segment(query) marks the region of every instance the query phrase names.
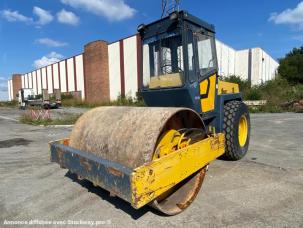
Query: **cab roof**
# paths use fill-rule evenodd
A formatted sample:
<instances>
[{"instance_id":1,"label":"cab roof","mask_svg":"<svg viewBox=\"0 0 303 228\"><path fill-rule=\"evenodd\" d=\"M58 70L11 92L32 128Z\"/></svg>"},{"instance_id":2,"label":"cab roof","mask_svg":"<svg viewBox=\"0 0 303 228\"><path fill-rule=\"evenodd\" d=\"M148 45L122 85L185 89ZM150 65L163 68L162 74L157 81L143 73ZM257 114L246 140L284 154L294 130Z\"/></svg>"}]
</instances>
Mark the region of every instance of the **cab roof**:
<instances>
[{"instance_id":1,"label":"cab roof","mask_svg":"<svg viewBox=\"0 0 303 228\"><path fill-rule=\"evenodd\" d=\"M148 27L152 26L156 24L161 24L161 22L164 22L170 19L170 15L174 13L177 13L180 19L186 21L187 21L198 26L203 28L211 32L215 33L215 26L212 24L210 24L195 16L191 14L186 11L183 10L178 12L176 11L172 13L168 16L160 19L151 23L146 25L146 27Z\"/></svg>"},{"instance_id":2,"label":"cab roof","mask_svg":"<svg viewBox=\"0 0 303 228\"><path fill-rule=\"evenodd\" d=\"M191 14L186 11L178 11L180 12L175 11L168 16L164 18L155 21L149 24L145 25L144 26L144 30L140 32L142 37L146 38L156 35L154 34L159 34L167 32L176 28L176 26L184 21L204 29L210 32L215 33L215 26L212 24L210 24ZM175 13L177 13L178 17L179 20L172 20L171 21L170 16Z\"/></svg>"}]
</instances>

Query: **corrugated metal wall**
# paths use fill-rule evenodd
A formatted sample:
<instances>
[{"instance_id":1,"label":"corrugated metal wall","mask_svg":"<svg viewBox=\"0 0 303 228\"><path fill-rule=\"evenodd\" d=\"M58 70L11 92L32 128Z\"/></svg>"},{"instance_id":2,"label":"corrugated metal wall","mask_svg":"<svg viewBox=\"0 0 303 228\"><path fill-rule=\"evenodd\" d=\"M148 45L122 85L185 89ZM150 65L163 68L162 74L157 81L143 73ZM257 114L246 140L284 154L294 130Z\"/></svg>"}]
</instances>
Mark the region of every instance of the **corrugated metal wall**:
<instances>
[{"instance_id":1,"label":"corrugated metal wall","mask_svg":"<svg viewBox=\"0 0 303 228\"><path fill-rule=\"evenodd\" d=\"M120 42L116 42L112 44L111 43L108 47L109 65L109 74L110 94L110 99L113 100L117 99L118 96L121 95L121 81L120 52Z\"/></svg>"},{"instance_id":2,"label":"corrugated metal wall","mask_svg":"<svg viewBox=\"0 0 303 228\"><path fill-rule=\"evenodd\" d=\"M250 80L253 85L257 85L273 79L274 79L277 74L277 70L280 64L275 60L263 50L260 48L252 48L254 49L241 50L236 52L236 64L235 62L236 69L235 74L241 76L245 80Z\"/></svg>"},{"instance_id":3,"label":"corrugated metal wall","mask_svg":"<svg viewBox=\"0 0 303 228\"><path fill-rule=\"evenodd\" d=\"M248 80L249 74L249 50L241 50L236 52L235 70L235 75L239 76L244 80Z\"/></svg>"},{"instance_id":4,"label":"corrugated metal wall","mask_svg":"<svg viewBox=\"0 0 303 228\"><path fill-rule=\"evenodd\" d=\"M108 49L109 63L109 69L110 99L115 100L124 93L125 96L135 97L138 90L138 79L139 75L138 68L138 53L139 49L138 44L138 36L136 35L130 37L108 45Z\"/></svg>"},{"instance_id":5,"label":"corrugated metal wall","mask_svg":"<svg viewBox=\"0 0 303 228\"><path fill-rule=\"evenodd\" d=\"M218 40L216 40L216 45L218 62L219 72L218 72L220 76L224 76L235 75L235 68L236 54L236 50L232 48Z\"/></svg>"},{"instance_id":6,"label":"corrugated metal wall","mask_svg":"<svg viewBox=\"0 0 303 228\"><path fill-rule=\"evenodd\" d=\"M61 89L61 92L77 92L81 91L82 100L85 96L83 62L83 55L81 54L76 56L75 56L53 64L22 75L21 78L22 84L22 88L28 88L33 89L36 95L42 94L42 89L47 89L50 95L54 93L54 89Z\"/></svg>"},{"instance_id":7,"label":"corrugated metal wall","mask_svg":"<svg viewBox=\"0 0 303 228\"><path fill-rule=\"evenodd\" d=\"M138 47L137 46L137 37L135 36L127 39L123 40L124 44L123 43L124 51L124 68L125 88L125 95L133 97L135 97L138 90L138 86L137 82L138 82L137 78L138 74L137 69L138 69L137 64L138 63L137 56L137 51Z\"/></svg>"},{"instance_id":8,"label":"corrugated metal wall","mask_svg":"<svg viewBox=\"0 0 303 228\"><path fill-rule=\"evenodd\" d=\"M13 83L11 78L9 81L8 79L8 100L11 101L12 101L14 96L13 93Z\"/></svg>"}]
</instances>

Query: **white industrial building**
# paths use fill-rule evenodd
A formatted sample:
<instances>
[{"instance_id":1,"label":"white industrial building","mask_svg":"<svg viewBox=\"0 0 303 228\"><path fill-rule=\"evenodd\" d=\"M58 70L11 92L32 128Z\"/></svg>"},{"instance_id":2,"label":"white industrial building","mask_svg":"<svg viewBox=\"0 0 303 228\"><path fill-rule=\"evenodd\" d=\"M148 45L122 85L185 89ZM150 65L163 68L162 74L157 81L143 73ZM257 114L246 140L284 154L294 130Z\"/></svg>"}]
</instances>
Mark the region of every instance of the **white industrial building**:
<instances>
[{"instance_id":1,"label":"white industrial building","mask_svg":"<svg viewBox=\"0 0 303 228\"><path fill-rule=\"evenodd\" d=\"M77 56L76 56L45 67L41 68L25 74L21 76L22 88L31 88L38 94L42 94L42 89L48 89L48 91L51 95L55 89L61 89L61 92L69 92L76 91L81 90L79 91L84 91L84 87L83 60L82 54ZM82 96L84 100L84 95L82 95Z\"/></svg>"},{"instance_id":2,"label":"white industrial building","mask_svg":"<svg viewBox=\"0 0 303 228\"><path fill-rule=\"evenodd\" d=\"M260 48L254 48L242 50L236 50L221 42L217 40L216 42L217 52L219 71L219 75L224 77L225 76L236 75L241 77L242 79L250 81L252 85L257 85L272 79L277 75L277 70L280 64L275 60L262 49Z\"/></svg>"},{"instance_id":3,"label":"white industrial building","mask_svg":"<svg viewBox=\"0 0 303 228\"><path fill-rule=\"evenodd\" d=\"M103 57L100 63L96 62L97 65L103 65L103 69L93 76L89 72L90 82L94 78L102 77L102 86L103 95L110 100L115 100L121 95L136 96L140 82L139 70L141 65L140 44L140 36L137 34L110 44L103 41L97 41L91 43L101 42L106 45L106 49L100 49L99 54ZM20 86L23 88L32 88L37 95L42 93L42 89L47 89L50 95L56 89L60 89L62 93L70 92L78 94L83 100L86 99L87 90L93 90L89 87L91 83L86 83L85 67L92 69L92 64L84 61L83 53L39 69L26 73L20 75L21 79L21 83L16 83L13 79L8 81L9 100L16 99L15 95ZM243 80L249 80L253 86L272 79L276 76L279 64L261 48L256 48L241 50L236 50L227 45L217 39L216 43L219 71L219 75L224 77L232 75L240 76Z\"/></svg>"}]
</instances>

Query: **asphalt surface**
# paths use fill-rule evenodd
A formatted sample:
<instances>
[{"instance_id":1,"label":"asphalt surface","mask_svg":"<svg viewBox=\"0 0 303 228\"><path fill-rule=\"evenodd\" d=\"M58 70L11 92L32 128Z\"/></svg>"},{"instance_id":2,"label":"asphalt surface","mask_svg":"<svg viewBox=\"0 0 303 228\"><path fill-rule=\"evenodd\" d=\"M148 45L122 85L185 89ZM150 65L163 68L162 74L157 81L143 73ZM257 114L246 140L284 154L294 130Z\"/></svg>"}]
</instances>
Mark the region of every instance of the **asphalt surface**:
<instances>
[{"instance_id":1,"label":"asphalt surface","mask_svg":"<svg viewBox=\"0 0 303 228\"><path fill-rule=\"evenodd\" d=\"M242 227L303 227L303 152L302 148L303 134L303 114L251 114L252 128L250 150L243 160L235 162L217 160L211 164L200 192L197 198L189 208L179 215L171 217L162 216L147 206L139 210L133 209L129 204L118 198L110 197L108 192L93 186L87 180L79 181L65 170L59 168L58 164L50 163L49 158L48 141L68 137L71 129L67 127L44 127L25 125L14 121L20 113L18 110L0 108L0 227L27 227L23 223L44 224L62 223L58 227L73 227L72 223L77 224L76 227L92 227L86 224L90 222L101 223L97 226L114 227Z\"/></svg>"}]
</instances>

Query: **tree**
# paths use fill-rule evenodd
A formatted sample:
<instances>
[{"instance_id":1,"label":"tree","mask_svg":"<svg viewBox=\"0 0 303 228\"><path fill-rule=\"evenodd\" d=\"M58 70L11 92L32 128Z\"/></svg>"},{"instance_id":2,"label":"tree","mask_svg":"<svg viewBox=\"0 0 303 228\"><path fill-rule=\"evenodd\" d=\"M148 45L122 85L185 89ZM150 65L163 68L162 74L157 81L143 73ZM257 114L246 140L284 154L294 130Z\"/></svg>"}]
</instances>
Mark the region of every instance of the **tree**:
<instances>
[{"instance_id":1,"label":"tree","mask_svg":"<svg viewBox=\"0 0 303 228\"><path fill-rule=\"evenodd\" d=\"M295 48L282 59L280 59L280 65L278 69L279 74L288 81L293 84L302 83L303 83L303 46L299 48Z\"/></svg>"}]
</instances>

